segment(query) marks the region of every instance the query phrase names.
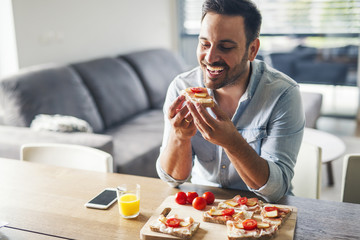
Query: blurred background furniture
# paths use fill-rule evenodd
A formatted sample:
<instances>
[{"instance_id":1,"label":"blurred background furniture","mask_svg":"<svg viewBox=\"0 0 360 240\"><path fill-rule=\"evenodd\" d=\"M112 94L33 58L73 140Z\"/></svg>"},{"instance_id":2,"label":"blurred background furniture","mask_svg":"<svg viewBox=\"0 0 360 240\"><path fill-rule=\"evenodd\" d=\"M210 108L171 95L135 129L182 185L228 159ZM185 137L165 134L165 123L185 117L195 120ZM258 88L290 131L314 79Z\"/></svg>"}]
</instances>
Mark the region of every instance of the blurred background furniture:
<instances>
[{"instance_id":1,"label":"blurred background furniture","mask_svg":"<svg viewBox=\"0 0 360 240\"><path fill-rule=\"evenodd\" d=\"M348 154L344 156L343 169L342 189L341 193L342 199L341 199L343 202L356 203L360 204L360 193L359 189L360 179L360 154Z\"/></svg>"},{"instance_id":2,"label":"blurred background furniture","mask_svg":"<svg viewBox=\"0 0 360 240\"><path fill-rule=\"evenodd\" d=\"M316 128L316 125L317 121L321 114L321 109L323 98L322 94L313 92L307 92L301 91L301 97L302 99L303 107L305 114L306 124L305 122L305 127L310 128Z\"/></svg>"},{"instance_id":3,"label":"blurred background furniture","mask_svg":"<svg viewBox=\"0 0 360 240\"><path fill-rule=\"evenodd\" d=\"M292 180L293 192L295 196L315 199L319 199L321 190L321 164L322 166L321 157L321 148L317 146L303 141L301 145L296 164L294 170L294 176Z\"/></svg>"},{"instance_id":4,"label":"blurred background furniture","mask_svg":"<svg viewBox=\"0 0 360 240\"><path fill-rule=\"evenodd\" d=\"M21 150L21 160L31 162L43 163L58 166L79 169L113 173L113 159L110 154L100 150L90 147L77 145L67 144L45 143L31 143L22 145Z\"/></svg>"},{"instance_id":5,"label":"blurred background furniture","mask_svg":"<svg viewBox=\"0 0 360 240\"><path fill-rule=\"evenodd\" d=\"M157 177L155 166L163 135L163 123L164 119L162 108L168 86L176 75L184 71L185 67L181 60L172 51L165 49L149 49L120 55L89 60L68 65L48 64L26 68L15 74L0 80L0 157L19 159L20 145L32 142L47 142L82 145L98 148L111 154L114 159L114 171L122 173L153 177ZM31 124L38 114L70 116L86 121L91 127L94 133L35 131L30 128Z\"/></svg>"},{"instance_id":6,"label":"blurred background furniture","mask_svg":"<svg viewBox=\"0 0 360 240\"><path fill-rule=\"evenodd\" d=\"M356 76L358 56L358 46L354 45L349 45L341 47L327 48L316 48L300 45L287 52L272 52L268 54L272 66L291 77L299 83L312 84L319 84L347 86L357 86L357 80Z\"/></svg>"},{"instance_id":7,"label":"blurred background furniture","mask_svg":"<svg viewBox=\"0 0 360 240\"><path fill-rule=\"evenodd\" d=\"M332 166L332 161L338 159L345 153L346 147L344 142L338 137L332 134L322 131L315 129L309 128L305 128L304 131L303 142L309 143L316 146L320 147L322 151L321 158L323 164L326 164L328 179L328 185L332 186L334 184L334 180Z\"/></svg>"}]
</instances>

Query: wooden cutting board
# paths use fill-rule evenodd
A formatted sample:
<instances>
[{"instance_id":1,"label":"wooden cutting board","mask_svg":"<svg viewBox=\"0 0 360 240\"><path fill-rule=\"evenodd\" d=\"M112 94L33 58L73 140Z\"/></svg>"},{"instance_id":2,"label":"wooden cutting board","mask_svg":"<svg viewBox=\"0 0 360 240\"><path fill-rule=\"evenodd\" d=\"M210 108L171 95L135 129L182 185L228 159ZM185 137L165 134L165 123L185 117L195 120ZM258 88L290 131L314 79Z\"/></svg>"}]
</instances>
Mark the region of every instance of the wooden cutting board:
<instances>
[{"instance_id":1,"label":"wooden cutting board","mask_svg":"<svg viewBox=\"0 0 360 240\"><path fill-rule=\"evenodd\" d=\"M195 209L190 205L180 205L175 202L175 196L169 196L161 204L143 227L140 232L140 236L142 240L153 240L176 239L181 239L176 237L166 234L154 232L150 230L150 224L158 218L162 211L166 208L170 208L172 209L168 216L175 214L178 214L179 218L184 218L190 216L197 222L200 222L200 227L192 238L193 239L216 240L227 239L227 230L225 225L203 222L202 217L203 212L209 210L213 206L217 206L218 203L224 200L215 200L214 204L208 205L205 209L200 211ZM275 240L292 240L294 236L297 214L297 207L287 206L293 210L292 213L284 224L273 238ZM278 206L285 206L283 205L275 205Z\"/></svg>"}]
</instances>

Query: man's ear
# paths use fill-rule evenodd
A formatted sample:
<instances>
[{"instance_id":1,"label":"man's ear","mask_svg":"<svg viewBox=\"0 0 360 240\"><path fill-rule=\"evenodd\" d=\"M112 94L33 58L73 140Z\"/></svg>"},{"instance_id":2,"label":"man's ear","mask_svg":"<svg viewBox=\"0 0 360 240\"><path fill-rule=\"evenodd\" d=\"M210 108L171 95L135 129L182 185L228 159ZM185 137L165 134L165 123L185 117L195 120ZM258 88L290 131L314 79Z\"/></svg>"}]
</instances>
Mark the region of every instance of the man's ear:
<instances>
[{"instance_id":1,"label":"man's ear","mask_svg":"<svg viewBox=\"0 0 360 240\"><path fill-rule=\"evenodd\" d=\"M248 55L249 61L253 61L255 58L258 52L260 46L260 42L259 38L257 38L252 42L250 43L248 51Z\"/></svg>"}]
</instances>

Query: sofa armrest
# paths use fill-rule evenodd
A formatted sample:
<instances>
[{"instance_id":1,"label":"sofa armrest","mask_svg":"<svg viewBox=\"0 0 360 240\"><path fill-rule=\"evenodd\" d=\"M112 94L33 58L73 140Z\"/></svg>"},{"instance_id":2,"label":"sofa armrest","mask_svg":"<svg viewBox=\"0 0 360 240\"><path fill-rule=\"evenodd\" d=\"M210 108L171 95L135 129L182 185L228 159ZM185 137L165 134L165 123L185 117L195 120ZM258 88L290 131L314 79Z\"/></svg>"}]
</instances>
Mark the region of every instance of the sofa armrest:
<instances>
[{"instance_id":1,"label":"sofa armrest","mask_svg":"<svg viewBox=\"0 0 360 240\"><path fill-rule=\"evenodd\" d=\"M66 133L61 132L41 131L35 131L25 127L0 126L0 157L18 159L20 159L20 153L21 145L26 143L35 142L61 143L82 145L91 147L99 149L107 152L112 155L113 153L113 140L111 136L107 135L80 132Z\"/></svg>"}]
</instances>

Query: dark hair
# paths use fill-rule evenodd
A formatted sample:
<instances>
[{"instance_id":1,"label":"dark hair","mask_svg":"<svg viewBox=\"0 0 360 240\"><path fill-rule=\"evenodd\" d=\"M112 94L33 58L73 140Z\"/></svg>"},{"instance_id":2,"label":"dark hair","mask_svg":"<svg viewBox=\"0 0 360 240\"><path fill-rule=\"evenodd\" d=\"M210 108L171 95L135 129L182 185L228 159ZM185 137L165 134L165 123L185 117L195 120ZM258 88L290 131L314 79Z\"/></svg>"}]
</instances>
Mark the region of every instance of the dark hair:
<instances>
[{"instance_id":1,"label":"dark hair","mask_svg":"<svg viewBox=\"0 0 360 240\"><path fill-rule=\"evenodd\" d=\"M233 16L242 16L244 19L245 31L246 37L246 41L247 47L254 40L259 37L262 18L260 12L254 3L249 0L205 0L202 6L202 15L201 22L209 11L217 14Z\"/></svg>"}]
</instances>

